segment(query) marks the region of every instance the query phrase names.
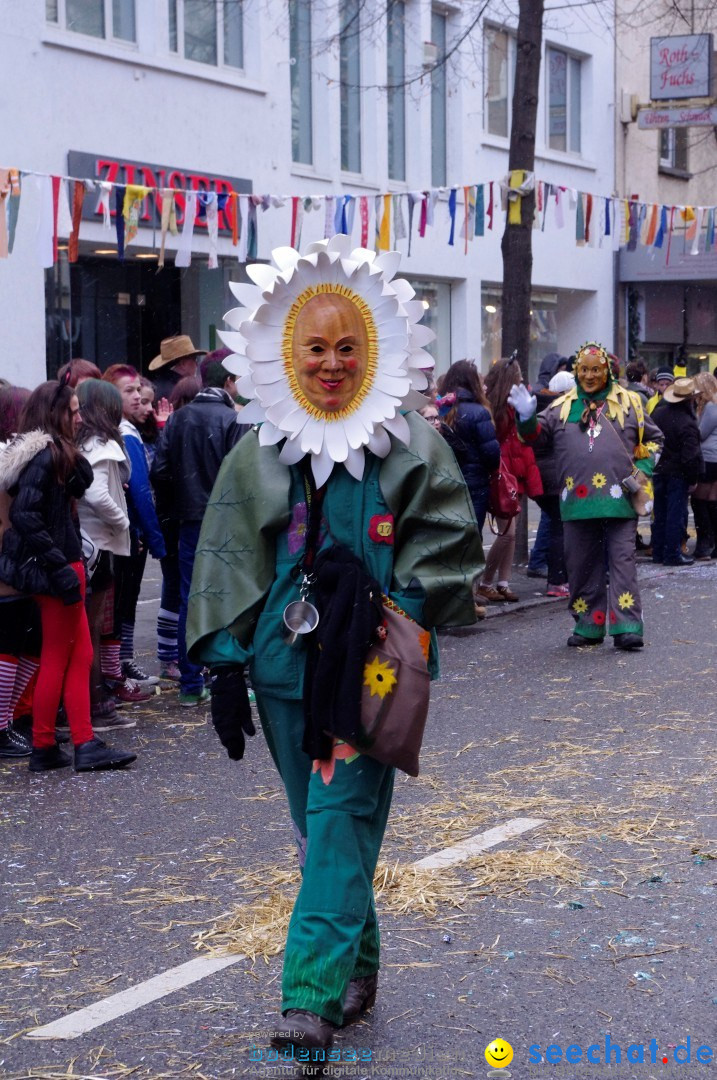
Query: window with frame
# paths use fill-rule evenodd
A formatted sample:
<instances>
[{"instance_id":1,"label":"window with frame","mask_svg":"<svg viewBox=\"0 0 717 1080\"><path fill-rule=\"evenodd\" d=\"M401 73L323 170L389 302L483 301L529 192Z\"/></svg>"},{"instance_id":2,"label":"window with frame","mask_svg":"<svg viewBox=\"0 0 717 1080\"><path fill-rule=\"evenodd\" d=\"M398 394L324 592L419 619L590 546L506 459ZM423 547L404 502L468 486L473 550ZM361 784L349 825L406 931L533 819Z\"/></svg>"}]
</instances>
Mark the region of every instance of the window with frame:
<instances>
[{"instance_id":1,"label":"window with frame","mask_svg":"<svg viewBox=\"0 0 717 1080\"><path fill-rule=\"evenodd\" d=\"M548 90L548 146L553 149L577 154L581 152L581 89L582 67L581 60L562 50L549 47L546 51Z\"/></svg>"},{"instance_id":2,"label":"window with frame","mask_svg":"<svg viewBox=\"0 0 717 1080\"><path fill-rule=\"evenodd\" d=\"M363 4L362 0L340 0L339 13L340 107L341 139L341 170L357 173L361 173L361 106L360 83L361 75L360 52L360 14Z\"/></svg>"},{"instance_id":3,"label":"window with frame","mask_svg":"<svg viewBox=\"0 0 717 1080\"><path fill-rule=\"evenodd\" d=\"M405 0L387 0L387 110L388 132L388 174L390 179L402 181L406 178L405 132L405 98L406 94L405 81Z\"/></svg>"},{"instance_id":4,"label":"window with frame","mask_svg":"<svg viewBox=\"0 0 717 1080\"><path fill-rule=\"evenodd\" d=\"M666 128L659 131L659 169L667 171L673 171L688 174L688 128Z\"/></svg>"},{"instance_id":5,"label":"window with frame","mask_svg":"<svg viewBox=\"0 0 717 1080\"><path fill-rule=\"evenodd\" d=\"M169 34L169 51L183 55L185 59L220 67L244 69L243 0L168 0Z\"/></svg>"},{"instance_id":6,"label":"window with frame","mask_svg":"<svg viewBox=\"0 0 717 1080\"><path fill-rule=\"evenodd\" d=\"M447 17L440 12L433 10L431 18L431 39L437 50L436 64L431 72L431 137L432 159L432 183L434 187L445 186L447 181L447 146L446 123L447 88L446 63Z\"/></svg>"},{"instance_id":7,"label":"window with frame","mask_svg":"<svg viewBox=\"0 0 717 1080\"><path fill-rule=\"evenodd\" d=\"M290 78L291 100L292 150L292 161L310 165L313 161L312 128L312 111L311 0L289 0L290 40Z\"/></svg>"},{"instance_id":8,"label":"window with frame","mask_svg":"<svg viewBox=\"0 0 717 1080\"><path fill-rule=\"evenodd\" d=\"M506 31L492 27L486 27L484 31L484 56L485 102L484 125L487 133L507 137L510 133L516 57L516 36Z\"/></svg>"},{"instance_id":9,"label":"window with frame","mask_svg":"<svg viewBox=\"0 0 717 1080\"><path fill-rule=\"evenodd\" d=\"M136 43L136 25L135 0L46 0L45 7L47 22L66 30L97 38L125 42Z\"/></svg>"}]
</instances>

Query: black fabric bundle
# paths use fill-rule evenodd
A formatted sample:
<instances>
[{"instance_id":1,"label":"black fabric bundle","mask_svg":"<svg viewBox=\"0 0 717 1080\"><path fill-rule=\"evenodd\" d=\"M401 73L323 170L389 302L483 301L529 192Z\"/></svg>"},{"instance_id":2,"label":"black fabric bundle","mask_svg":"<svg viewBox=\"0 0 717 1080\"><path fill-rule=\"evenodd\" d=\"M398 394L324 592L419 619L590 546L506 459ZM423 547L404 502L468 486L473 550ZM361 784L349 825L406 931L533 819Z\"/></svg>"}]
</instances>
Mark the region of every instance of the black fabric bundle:
<instances>
[{"instance_id":1,"label":"black fabric bundle","mask_svg":"<svg viewBox=\"0 0 717 1080\"><path fill-rule=\"evenodd\" d=\"M313 568L316 578L312 598L319 612L320 621L309 645L306 663L304 694L305 727L302 748L313 759L327 759L331 757L333 737L342 739L359 748L363 740L360 721L363 674L366 655L383 617L381 587L367 573L361 561L347 548L341 545L334 545L318 554Z\"/></svg>"}]
</instances>

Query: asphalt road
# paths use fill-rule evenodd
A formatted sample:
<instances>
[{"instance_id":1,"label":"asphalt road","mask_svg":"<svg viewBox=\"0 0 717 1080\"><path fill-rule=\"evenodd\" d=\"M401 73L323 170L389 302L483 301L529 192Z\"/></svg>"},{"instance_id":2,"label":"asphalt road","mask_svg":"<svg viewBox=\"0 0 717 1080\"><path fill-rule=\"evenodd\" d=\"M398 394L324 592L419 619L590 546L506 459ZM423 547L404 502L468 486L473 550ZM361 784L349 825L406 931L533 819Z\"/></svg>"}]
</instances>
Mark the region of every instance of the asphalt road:
<instances>
[{"instance_id":1,"label":"asphalt road","mask_svg":"<svg viewBox=\"0 0 717 1080\"><path fill-rule=\"evenodd\" d=\"M643 581L647 646L640 654L564 647L572 623L562 601L521 610L441 637L443 677L435 686L420 778L399 777L382 860L385 887L379 899L384 962L376 1007L365 1020L337 1037L347 1075L453 1077L670 1077L689 1048L691 1073L704 1074L695 1054L703 1044L717 1051L715 956L716 834L715 643L717 564L682 570L647 569ZM292 1077L267 1059L265 1036L277 1023L281 954L243 960L70 1040L29 1040L25 1033L131 987L139 995L143 981L207 953L199 940L245 952L253 940L280 949L282 933L248 936L245 923L287 909L295 858L285 802L261 735L251 742L244 763L230 763L215 740L204 710L178 708L175 690L166 685L159 697L132 710L138 727L113 739L138 751L138 763L125 773L30 775L24 764L0 764L4 845L0 853L0 1074L4 1077ZM541 819L544 824L449 868L416 878L413 862L517 818ZM138 638L141 657L150 666L157 569L150 563ZM483 1050L497 1036L511 1044L515 1056L506 1070L489 1069ZM221 935L215 929L230 914L244 930ZM613 1044L609 1068L604 1063L606 1038Z\"/></svg>"}]
</instances>

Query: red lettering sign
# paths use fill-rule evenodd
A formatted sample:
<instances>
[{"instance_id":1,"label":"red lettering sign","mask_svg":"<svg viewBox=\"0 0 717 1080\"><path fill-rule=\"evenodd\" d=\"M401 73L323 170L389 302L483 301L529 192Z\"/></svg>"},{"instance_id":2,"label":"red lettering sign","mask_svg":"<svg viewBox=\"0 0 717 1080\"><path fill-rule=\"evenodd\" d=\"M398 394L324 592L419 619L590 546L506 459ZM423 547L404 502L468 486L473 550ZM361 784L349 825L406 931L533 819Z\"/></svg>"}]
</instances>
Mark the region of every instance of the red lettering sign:
<instances>
[{"instance_id":1,"label":"red lettering sign","mask_svg":"<svg viewBox=\"0 0 717 1080\"><path fill-rule=\"evenodd\" d=\"M231 234L233 225L234 201L230 196L236 190L246 193L252 189L249 181L167 168L163 166L102 157L71 151L69 155L69 173L80 178L94 176L103 181L118 185L140 184L152 189L152 194L145 199L140 217L140 223L146 227L158 227L161 221L161 197L156 193L165 188L174 189L178 227L183 224L186 205L185 191L189 190L215 193L219 196L226 196L225 205L218 213L218 228L221 233ZM96 203L92 205L88 199L82 215L94 219L102 215ZM110 210L112 217L116 216L115 199L110 198ZM206 218L196 218L196 224L206 228Z\"/></svg>"}]
</instances>

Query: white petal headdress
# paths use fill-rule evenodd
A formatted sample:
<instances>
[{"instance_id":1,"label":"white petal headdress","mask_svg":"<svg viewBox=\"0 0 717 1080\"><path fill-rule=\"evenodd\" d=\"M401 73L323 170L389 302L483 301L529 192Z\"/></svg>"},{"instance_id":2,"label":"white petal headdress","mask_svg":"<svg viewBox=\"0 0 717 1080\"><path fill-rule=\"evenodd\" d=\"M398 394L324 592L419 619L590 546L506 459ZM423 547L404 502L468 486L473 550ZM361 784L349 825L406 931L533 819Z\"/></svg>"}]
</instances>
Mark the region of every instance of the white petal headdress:
<instances>
[{"instance_id":1,"label":"white petal headdress","mask_svg":"<svg viewBox=\"0 0 717 1080\"><path fill-rule=\"evenodd\" d=\"M394 280L401 256L397 251L376 256L371 250L351 247L350 238L341 234L311 245L303 256L293 248L283 247L272 251L273 265L251 264L246 270L255 285L231 283L230 288L243 307L231 309L224 318L232 329L219 335L234 354L223 361L224 366L238 376L237 391L250 402L241 413L242 423L261 423L259 438L261 445L277 444L285 438L279 460L293 465L310 453L315 483L321 487L338 461L358 480L363 476L365 446L381 458L390 452L389 433L408 445L411 436L401 410L423 407L427 402L418 392L426 388L434 359L422 348L436 336L429 328L418 325L424 310L410 285L403 279ZM292 332L299 311L309 299L327 292L351 299L363 321L369 344L369 361L361 387L347 406L334 412L323 410L308 400L298 384L292 362Z\"/></svg>"}]
</instances>

